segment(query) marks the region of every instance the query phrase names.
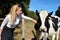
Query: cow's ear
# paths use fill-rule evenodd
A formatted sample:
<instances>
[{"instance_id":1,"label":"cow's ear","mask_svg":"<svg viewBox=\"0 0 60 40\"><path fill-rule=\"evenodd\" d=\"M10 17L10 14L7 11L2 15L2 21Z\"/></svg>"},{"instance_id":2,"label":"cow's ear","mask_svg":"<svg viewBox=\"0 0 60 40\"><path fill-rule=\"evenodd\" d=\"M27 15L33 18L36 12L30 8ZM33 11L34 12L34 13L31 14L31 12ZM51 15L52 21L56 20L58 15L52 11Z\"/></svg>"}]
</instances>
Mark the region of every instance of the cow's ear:
<instances>
[{"instance_id":1,"label":"cow's ear","mask_svg":"<svg viewBox=\"0 0 60 40\"><path fill-rule=\"evenodd\" d=\"M52 15L53 11L49 13L48 12L48 16L51 16Z\"/></svg>"},{"instance_id":2,"label":"cow's ear","mask_svg":"<svg viewBox=\"0 0 60 40\"><path fill-rule=\"evenodd\" d=\"M36 15L39 16L39 13L37 9L36 11Z\"/></svg>"}]
</instances>

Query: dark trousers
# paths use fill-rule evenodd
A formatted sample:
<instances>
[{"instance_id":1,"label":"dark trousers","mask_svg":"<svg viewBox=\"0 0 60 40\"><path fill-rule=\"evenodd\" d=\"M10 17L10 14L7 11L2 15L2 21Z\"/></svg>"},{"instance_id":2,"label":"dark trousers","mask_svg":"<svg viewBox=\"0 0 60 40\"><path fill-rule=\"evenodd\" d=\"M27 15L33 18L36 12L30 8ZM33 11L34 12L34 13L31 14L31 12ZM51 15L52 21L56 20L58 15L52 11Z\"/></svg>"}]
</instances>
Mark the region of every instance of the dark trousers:
<instances>
[{"instance_id":1,"label":"dark trousers","mask_svg":"<svg viewBox=\"0 0 60 40\"><path fill-rule=\"evenodd\" d=\"M1 40L14 40L14 34L13 36L14 30L14 28L8 28L6 25L3 29L1 37Z\"/></svg>"}]
</instances>

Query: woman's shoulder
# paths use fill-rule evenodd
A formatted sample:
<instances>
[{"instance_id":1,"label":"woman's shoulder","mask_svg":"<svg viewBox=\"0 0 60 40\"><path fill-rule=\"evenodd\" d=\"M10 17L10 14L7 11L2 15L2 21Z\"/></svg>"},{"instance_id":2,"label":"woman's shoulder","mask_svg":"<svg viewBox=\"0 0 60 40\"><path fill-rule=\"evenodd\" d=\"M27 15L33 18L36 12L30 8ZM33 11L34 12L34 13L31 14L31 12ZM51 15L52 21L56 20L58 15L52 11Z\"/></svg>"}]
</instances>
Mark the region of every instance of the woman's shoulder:
<instances>
[{"instance_id":1,"label":"woman's shoulder","mask_svg":"<svg viewBox=\"0 0 60 40\"><path fill-rule=\"evenodd\" d=\"M10 14L9 14L7 15L5 16L9 18L10 18Z\"/></svg>"},{"instance_id":2,"label":"woman's shoulder","mask_svg":"<svg viewBox=\"0 0 60 40\"><path fill-rule=\"evenodd\" d=\"M24 16L24 14L21 14L21 16Z\"/></svg>"}]
</instances>

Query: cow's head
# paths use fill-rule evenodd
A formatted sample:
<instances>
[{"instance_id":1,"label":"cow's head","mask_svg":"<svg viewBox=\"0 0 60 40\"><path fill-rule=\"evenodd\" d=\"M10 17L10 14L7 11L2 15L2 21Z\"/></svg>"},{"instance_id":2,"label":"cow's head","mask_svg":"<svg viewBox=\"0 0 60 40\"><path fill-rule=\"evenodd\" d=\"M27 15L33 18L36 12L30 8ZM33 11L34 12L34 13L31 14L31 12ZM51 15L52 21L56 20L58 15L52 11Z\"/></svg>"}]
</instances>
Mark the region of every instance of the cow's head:
<instances>
[{"instance_id":1,"label":"cow's head","mask_svg":"<svg viewBox=\"0 0 60 40\"><path fill-rule=\"evenodd\" d=\"M49 18L52 14L53 12L48 13L47 11L43 10L42 9L39 13L38 10L36 10L36 14L38 17L37 23L38 21L39 25L40 28L39 29L40 31L44 31L44 32L48 30L50 25L49 24L48 19L49 21Z\"/></svg>"}]
</instances>

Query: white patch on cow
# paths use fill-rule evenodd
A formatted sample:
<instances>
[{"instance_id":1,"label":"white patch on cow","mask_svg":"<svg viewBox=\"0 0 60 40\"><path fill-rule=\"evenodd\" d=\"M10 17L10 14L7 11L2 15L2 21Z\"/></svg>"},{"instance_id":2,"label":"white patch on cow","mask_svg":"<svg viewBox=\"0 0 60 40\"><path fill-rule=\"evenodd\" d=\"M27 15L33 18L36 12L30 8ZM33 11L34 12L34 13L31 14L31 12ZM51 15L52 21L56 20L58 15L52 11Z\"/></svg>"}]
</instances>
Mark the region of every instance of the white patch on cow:
<instances>
[{"instance_id":1,"label":"white patch on cow","mask_svg":"<svg viewBox=\"0 0 60 40\"><path fill-rule=\"evenodd\" d=\"M43 32L39 32L41 33L39 39L40 40L43 38L43 40L47 40L48 34L48 33Z\"/></svg>"},{"instance_id":2,"label":"white patch on cow","mask_svg":"<svg viewBox=\"0 0 60 40\"><path fill-rule=\"evenodd\" d=\"M58 18L58 26L60 30L60 18Z\"/></svg>"},{"instance_id":3,"label":"white patch on cow","mask_svg":"<svg viewBox=\"0 0 60 40\"><path fill-rule=\"evenodd\" d=\"M51 35L51 36L57 33L55 31L52 24L53 23L50 19L49 21L50 26L49 31L49 35Z\"/></svg>"},{"instance_id":4,"label":"white patch on cow","mask_svg":"<svg viewBox=\"0 0 60 40\"><path fill-rule=\"evenodd\" d=\"M59 18L60 17L56 16L51 15L51 17Z\"/></svg>"},{"instance_id":5,"label":"white patch on cow","mask_svg":"<svg viewBox=\"0 0 60 40\"><path fill-rule=\"evenodd\" d=\"M39 12L41 13L39 14L42 22L45 22L45 20L48 14L47 11L43 10Z\"/></svg>"},{"instance_id":6,"label":"white patch on cow","mask_svg":"<svg viewBox=\"0 0 60 40\"><path fill-rule=\"evenodd\" d=\"M43 32L41 32L39 40L40 39L42 39L44 37L45 33Z\"/></svg>"},{"instance_id":7,"label":"white patch on cow","mask_svg":"<svg viewBox=\"0 0 60 40\"><path fill-rule=\"evenodd\" d=\"M48 14L47 11L43 10L39 12L41 13L39 14L41 19L42 24L40 28L42 29L46 29L43 31L46 31L47 30L45 26L45 20Z\"/></svg>"},{"instance_id":8,"label":"white patch on cow","mask_svg":"<svg viewBox=\"0 0 60 40\"><path fill-rule=\"evenodd\" d=\"M48 36L48 33L45 33L43 39L43 40L47 40Z\"/></svg>"}]
</instances>

